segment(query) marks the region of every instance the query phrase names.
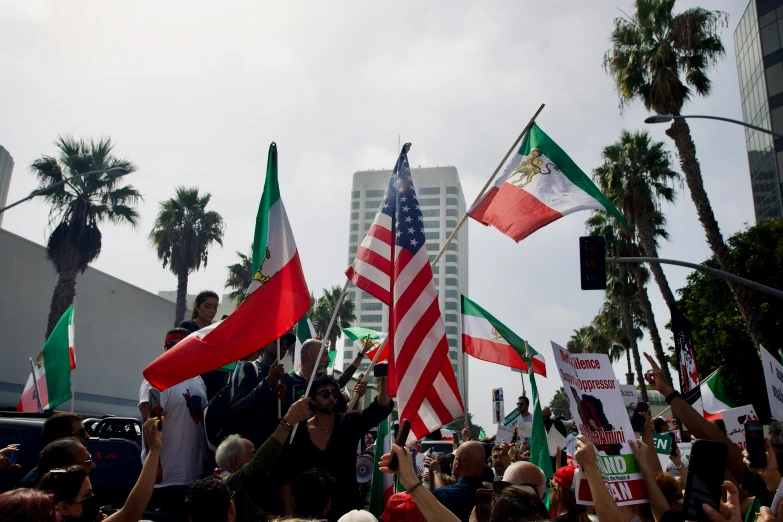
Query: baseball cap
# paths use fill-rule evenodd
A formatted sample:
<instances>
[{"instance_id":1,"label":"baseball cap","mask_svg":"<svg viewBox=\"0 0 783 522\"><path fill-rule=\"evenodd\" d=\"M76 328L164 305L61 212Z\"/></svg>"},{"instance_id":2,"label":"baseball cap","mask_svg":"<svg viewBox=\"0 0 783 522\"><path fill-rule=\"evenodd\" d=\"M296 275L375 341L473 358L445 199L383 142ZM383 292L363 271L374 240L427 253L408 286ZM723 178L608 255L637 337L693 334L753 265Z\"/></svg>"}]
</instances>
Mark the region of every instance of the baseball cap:
<instances>
[{"instance_id":1,"label":"baseball cap","mask_svg":"<svg viewBox=\"0 0 783 522\"><path fill-rule=\"evenodd\" d=\"M577 467L569 465L560 468L556 471L553 477L553 481L557 483L560 486L573 492L574 490L573 484L574 474Z\"/></svg>"},{"instance_id":2,"label":"baseball cap","mask_svg":"<svg viewBox=\"0 0 783 522\"><path fill-rule=\"evenodd\" d=\"M390 497L383 512L383 522L426 522L425 518L412 498L409 493L397 493Z\"/></svg>"}]
</instances>

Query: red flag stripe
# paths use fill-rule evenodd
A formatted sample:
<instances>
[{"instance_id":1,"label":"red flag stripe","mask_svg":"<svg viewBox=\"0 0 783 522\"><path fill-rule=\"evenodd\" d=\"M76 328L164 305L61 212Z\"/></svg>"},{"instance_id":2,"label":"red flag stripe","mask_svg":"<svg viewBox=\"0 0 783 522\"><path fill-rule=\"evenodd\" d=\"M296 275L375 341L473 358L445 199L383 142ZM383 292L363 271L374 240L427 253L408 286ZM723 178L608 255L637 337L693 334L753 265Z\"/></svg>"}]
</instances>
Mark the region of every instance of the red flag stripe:
<instances>
[{"instance_id":1,"label":"red flag stripe","mask_svg":"<svg viewBox=\"0 0 783 522\"><path fill-rule=\"evenodd\" d=\"M407 408L418 410L427 394L430 390L438 374L443 368L436 367L432 364L427 364L415 369L418 371L408 371L399 381L398 392L397 394L401 403L405 402L405 407L403 411ZM453 375L453 370L447 360L447 350L448 348L445 336L444 336L434 352L430 360L436 360L440 358L449 365L449 368Z\"/></svg>"},{"instance_id":2,"label":"red flag stripe","mask_svg":"<svg viewBox=\"0 0 783 522\"><path fill-rule=\"evenodd\" d=\"M389 273L391 269L391 261L386 257L368 248L359 248L356 254L355 258L364 262L382 272L385 274Z\"/></svg>"},{"instance_id":3,"label":"red flag stripe","mask_svg":"<svg viewBox=\"0 0 783 522\"><path fill-rule=\"evenodd\" d=\"M409 330L407 334L397 343L397 348L395 352L395 366L401 374L406 372L414 356L422 360L429 360L437 351L438 345L442 339L445 339L445 328L440 319L440 313L438 302L435 298L421 313L417 313L415 317L418 321L415 328ZM397 331L394 336L397 337Z\"/></svg>"},{"instance_id":4,"label":"red flag stripe","mask_svg":"<svg viewBox=\"0 0 783 522\"><path fill-rule=\"evenodd\" d=\"M371 280L356 272L353 265L346 270L346 277L358 288L363 290L377 298L385 304L389 304L391 300L391 296L390 292Z\"/></svg>"},{"instance_id":5,"label":"red flag stripe","mask_svg":"<svg viewBox=\"0 0 783 522\"><path fill-rule=\"evenodd\" d=\"M377 223L373 223L369 229L367 235L375 238L381 241L386 244L391 248L394 246L393 236L393 232L387 227ZM390 258L391 254L390 250L386 258Z\"/></svg>"}]
</instances>

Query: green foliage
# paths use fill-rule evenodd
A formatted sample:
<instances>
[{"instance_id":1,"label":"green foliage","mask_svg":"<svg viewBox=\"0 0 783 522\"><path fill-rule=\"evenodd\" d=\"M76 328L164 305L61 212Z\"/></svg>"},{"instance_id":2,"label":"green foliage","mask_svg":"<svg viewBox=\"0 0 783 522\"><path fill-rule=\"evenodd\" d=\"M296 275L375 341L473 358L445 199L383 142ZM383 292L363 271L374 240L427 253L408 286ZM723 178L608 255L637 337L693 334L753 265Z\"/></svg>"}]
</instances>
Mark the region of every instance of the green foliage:
<instances>
[{"instance_id":1,"label":"green foliage","mask_svg":"<svg viewBox=\"0 0 783 522\"><path fill-rule=\"evenodd\" d=\"M227 266L228 272L228 276L225 284L226 288L231 290L229 295L233 301L238 305L242 303L245 297L247 289L252 281L253 276L252 267L252 253L253 249L251 245L250 254L247 255L237 251L236 253L239 259L237 263Z\"/></svg>"},{"instance_id":2,"label":"green foliage","mask_svg":"<svg viewBox=\"0 0 783 522\"><path fill-rule=\"evenodd\" d=\"M550 409L553 410L553 416L562 415L569 419L571 418L569 398L563 386L558 390L555 394L549 405Z\"/></svg>"},{"instance_id":3,"label":"green foliage","mask_svg":"<svg viewBox=\"0 0 783 522\"><path fill-rule=\"evenodd\" d=\"M487 436L490 436L488 432L481 427L481 426L474 423L473 418L473 414L469 412L467 413L468 419L471 436L471 440L479 440L479 432L484 431ZM444 428L453 430L461 434L461 432L464 426L464 415L447 424Z\"/></svg>"},{"instance_id":4,"label":"green foliage","mask_svg":"<svg viewBox=\"0 0 783 522\"><path fill-rule=\"evenodd\" d=\"M342 289L340 286L334 286L329 289L323 289L323 295L317 299L311 293L311 307L308 314L319 339L322 339L327 329ZM330 351L335 351L337 339L341 336L341 328L349 327L356 319L355 312L355 302L346 296L341 305L335 323L332 328L329 335L330 347Z\"/></svg>"},{"instance_id":5,"label":"green foliage","mask_svg":"<svg viewBox=\"0 0 783 522\"><path fill-rule=\"evenodd\" d=\"M759 357L725 279L696 271L688 276L686 286L682 289L678 307L692 323L692 332L700 377L704 378L720 366L725 392L739 405L752 404L763 419L769 417L769 406ZM760 223L734 235L727 242L738 276L776 288L783 288L783 219ZM748 296L759 315L759 323L769 338L779 342L783 320L783 300L757 291L750 291ZM719 268L714 256L702 264L715 268ZM779 345L765 347L775 355Z\"/></svg>"}]
</instances>

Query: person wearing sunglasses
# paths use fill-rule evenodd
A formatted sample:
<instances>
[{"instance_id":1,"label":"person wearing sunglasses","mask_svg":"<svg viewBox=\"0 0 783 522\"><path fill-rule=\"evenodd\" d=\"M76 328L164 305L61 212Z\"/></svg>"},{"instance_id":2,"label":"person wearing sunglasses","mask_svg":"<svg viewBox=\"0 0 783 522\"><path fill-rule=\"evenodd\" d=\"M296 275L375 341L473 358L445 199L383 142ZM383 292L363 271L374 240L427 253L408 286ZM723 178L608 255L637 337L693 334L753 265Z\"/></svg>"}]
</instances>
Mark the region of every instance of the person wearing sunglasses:
<instances>
[{"instance_id":1,"label":"person wearing sunglasses","mask_svg":"<svg viewBox=\"0 0 783 522\"><path fill-rule=\"evenodd\" d=\"M127 498L124 507L103 519L100 500L93 492L88 472L84 466L72 466L52 469L42 477L39 489L54 494L56 502L56 509L63 522L97 522L101 520L108 522L136 522L140 520L151 497L154 487L162 442L162 433L158 428L157 419L148 419L143 426L145 439L149 448L148 456L137 481Z\"/></svg>"},{"instance_id":2,"label":"person wearing sunglasses","mask_svg":"<svg viewBox=\"0 0 783 522\"><path fill-rule=\"evenodd\" d=\"M52 442L66 438L75 438L84 446L90 437L83 424L83 419L81 415L69 412L58 412L50 416L44 423L41 435L41 448L45 448ZM36 466L30 470L20 483L20 487L34 487L42 475ZM76 464L73 463L63 465Z\"/></svg>"},{"instance_id":3,"label":"person wearing sunglasses","mask_svg":"<svg viewBox=\"0 0 783 522\"><path fill-rule=\"evenodd\" d=\"M378 397L365 410L337 413L345 401L340 391L339 383L332 376L321 376L314 379L309 395L314 415L301 426L290 446L285 466L281 466L281 473L286 473L282 494L286 515L291 516L296 514L292 501L291 479L299 473L314 467L323 469L336 480L328 519L335 521L347 512L363 507L356 478L356 460L357 448L364 435L389 415L393 408L393 403L388 396L386 378L380 378Z\"/></svg>"},{"instance_id":4,"label":"person wearing sunglasses","mask_svg":"<svg viewBox=\"0 0 783 522\"><path fill-rule=\"evenodd\" d=\"M79 440L72 437L66 437L54 441L45 446L40 453L38 462L36 467L31 470L23 479L20 483L20 487L36 487L42 476L52 469L76 465L83 466L88 473L96 467L89 452Z\"/></svg>"}]
</instances>

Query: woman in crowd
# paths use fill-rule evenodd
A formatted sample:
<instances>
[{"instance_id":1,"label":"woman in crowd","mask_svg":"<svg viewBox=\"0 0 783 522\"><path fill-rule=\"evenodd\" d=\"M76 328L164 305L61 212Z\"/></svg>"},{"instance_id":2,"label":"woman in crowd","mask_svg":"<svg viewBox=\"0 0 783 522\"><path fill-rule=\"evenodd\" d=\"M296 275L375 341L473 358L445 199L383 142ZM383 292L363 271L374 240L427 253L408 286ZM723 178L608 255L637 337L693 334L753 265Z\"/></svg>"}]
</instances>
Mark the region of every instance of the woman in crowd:
<instances>
[{"instance_id":1,"label":"woman in crowd","mask_svg":"<svg viewBox=\"0 0 783 522\"><path fill-rule=\"evenodd\" d=\"M179 327L184 328L192 333L208 326L212 324L218 309L219 299L218 294L213 291L202 291L196 297L191 314L191 319L182 322ZM230 373L221 371L216 369L201 375L207 390L207 400L210 400L227 384Z\"/></svg>"},{"instance_id":2,"label":"woman in crowd","mask_svg":"<svg viewBox=\"0 0 783 522\"><path fill-rule=\"evenodd\" d=\"M61 522L55 507L55 499L53 495L36 489L26 488L21 488L6 492L0 495L0 519L4 522Z\"/></svg>"},{"instance_id":3,"label":"woman in crowd","mask_svg":"<svg viewBox=\"0 0 783 522\"><path fill-rule=\"evenodd\" d=\"M93 494L88 472L81 466L69 466L71 467L54 469L44 475L39 486L40 490L53 494L55 502L55 509L64 522L96 522L102 520L100 500ZM107 522L136 522L140 520L151 498L156 478L160 454L162 435L157 419L148 419L144 425L144 436L149 445L149 451L138 480L122 508L103 520Z\"/></svg>"}]
</instances>

